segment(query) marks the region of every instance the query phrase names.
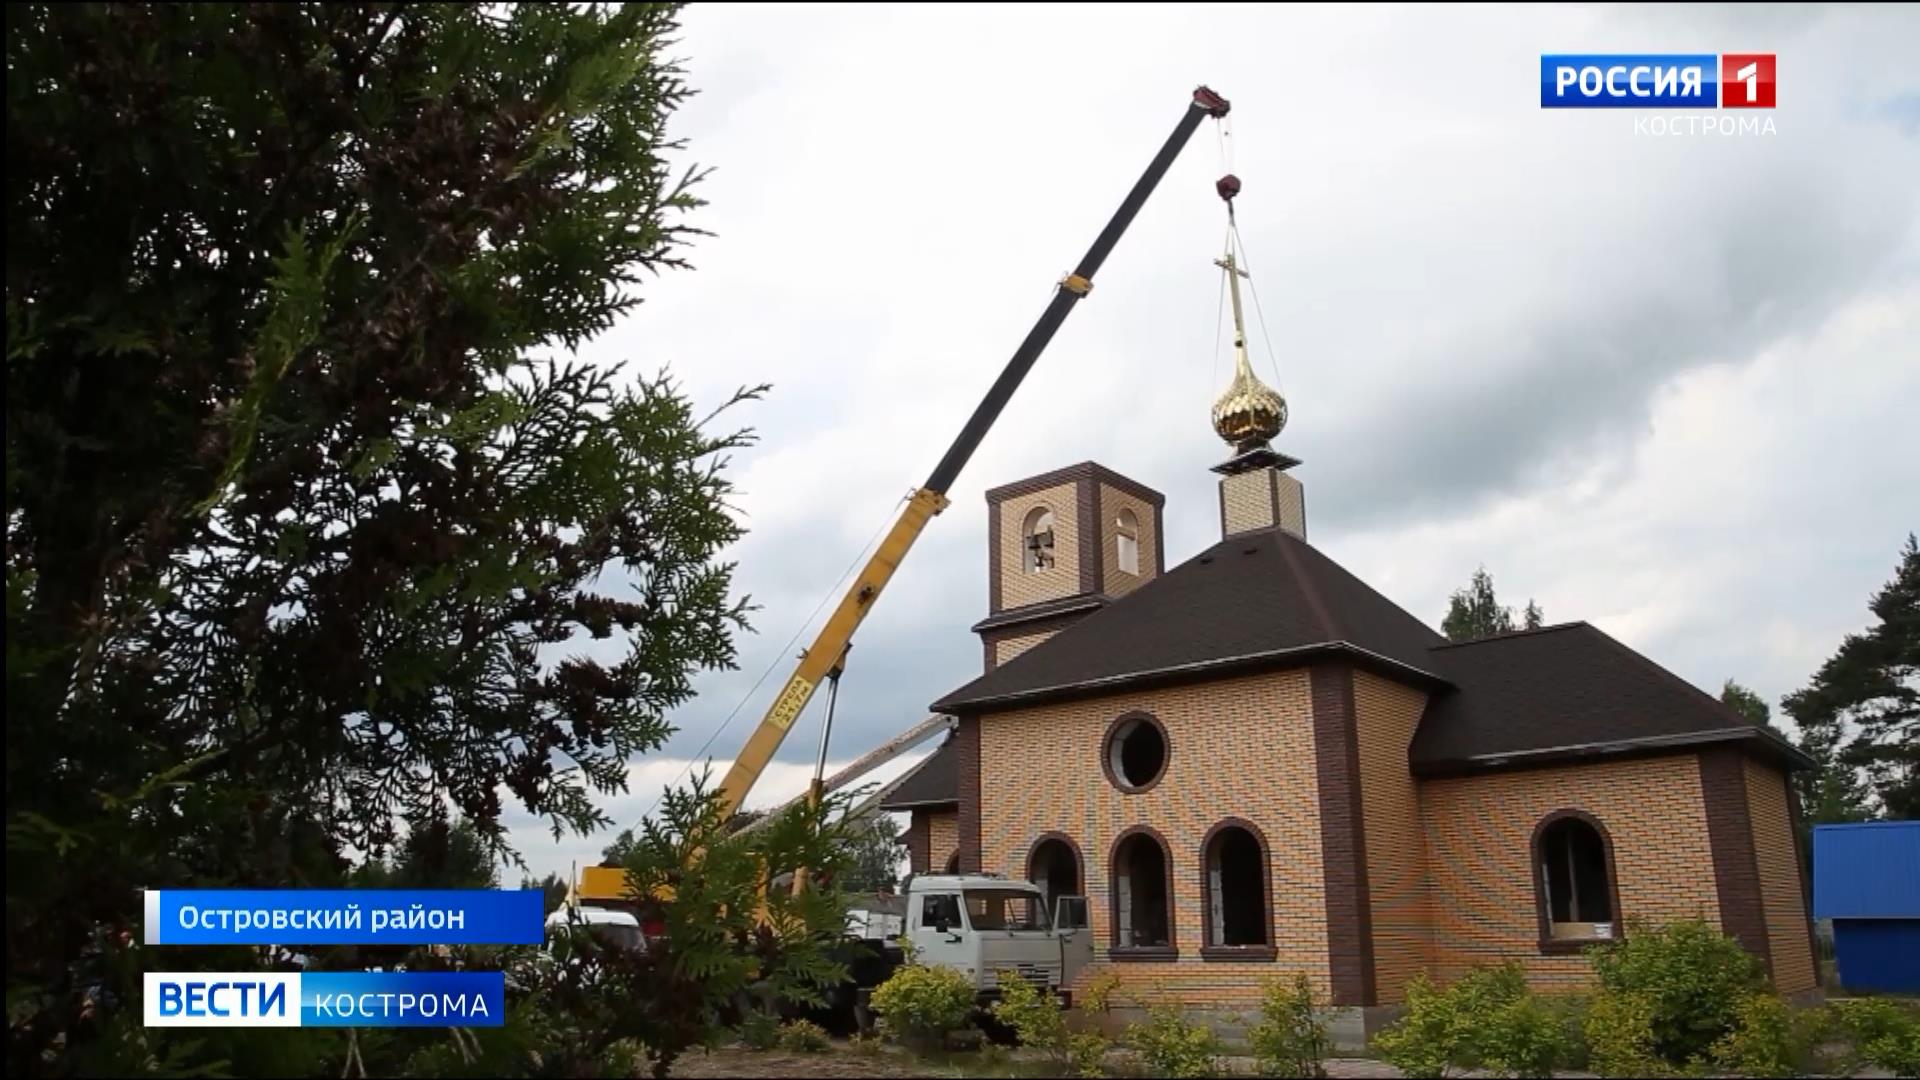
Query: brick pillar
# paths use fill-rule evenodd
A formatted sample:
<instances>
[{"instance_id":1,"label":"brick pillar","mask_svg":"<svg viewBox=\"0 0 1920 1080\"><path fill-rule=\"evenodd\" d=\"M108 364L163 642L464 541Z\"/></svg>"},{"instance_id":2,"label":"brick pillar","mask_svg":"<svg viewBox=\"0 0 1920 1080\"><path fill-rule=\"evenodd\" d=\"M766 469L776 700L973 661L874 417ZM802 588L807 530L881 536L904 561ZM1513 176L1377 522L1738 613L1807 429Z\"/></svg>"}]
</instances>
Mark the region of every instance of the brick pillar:
<instances>
[{"instance_id":1,"label":"brick pillar","mask_svg":"<svg viewBox=\"0 0 1920 1080\"><path fill-rule=\"evenodd\" d=\"M958 868L961 873L980 873L982 868L981 815L981 771L980 718L976 715L959 717L953 738L958 784L958 835L957 842Z\"/></svg>"},{"instance_id":2,"label":"brick pillar","mask_svg":"<svg viewBox=\"0 0 1920 1080\"><path fill-rule=\"evenodd\" d=\"M1371 924L1371 906L1366 861L1352 668L1344 664L1321 664L1311 668L1310 679L1328 927L1328 950L1333 1006L1370 1006L1377 1003Z\"/></svg>"},{"instance_id":3,"label":"brick pillar","mask_svg":"<svg viewBox=\"0 0 1920 1080\"><path fill-rule=\"evenodd\" d=\"M1749 808L1743 755L1736 747L1720 745L1698 754L1722 930L1763 961L1771 977L1771 952Z\"/></svg>"}]
</instances>

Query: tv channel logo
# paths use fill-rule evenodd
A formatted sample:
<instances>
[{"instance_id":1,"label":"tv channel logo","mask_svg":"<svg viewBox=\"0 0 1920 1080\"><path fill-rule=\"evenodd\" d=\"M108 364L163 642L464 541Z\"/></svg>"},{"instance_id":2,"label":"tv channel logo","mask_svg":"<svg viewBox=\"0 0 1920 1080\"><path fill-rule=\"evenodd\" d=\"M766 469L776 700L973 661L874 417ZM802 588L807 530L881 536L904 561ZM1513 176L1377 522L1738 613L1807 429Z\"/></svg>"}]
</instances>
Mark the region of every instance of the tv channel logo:
<instances>
[{"instance_id":1,"label":"tv channel logo","mask_svg":"<svg viewBox=\"0 0 1920 1080\"><path fill-rule=\"evenodd\" d=\"M1540 86L1541 108L1775 108L1776 96L1775 54L1545 54L1541 55Z\"/></svg>"}]
</instances>

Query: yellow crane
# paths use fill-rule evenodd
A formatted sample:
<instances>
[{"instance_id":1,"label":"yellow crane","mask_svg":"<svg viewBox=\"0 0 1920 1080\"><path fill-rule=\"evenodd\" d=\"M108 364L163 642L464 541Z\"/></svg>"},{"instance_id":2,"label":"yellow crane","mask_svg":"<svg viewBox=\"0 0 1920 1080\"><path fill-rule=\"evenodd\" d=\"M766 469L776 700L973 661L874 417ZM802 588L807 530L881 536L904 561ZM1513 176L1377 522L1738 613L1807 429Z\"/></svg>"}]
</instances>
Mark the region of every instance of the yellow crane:
<instances>
[{"instance_id":1,"label":"yellow crane","mask_svg":"<svg viewBox=\"0 0 1920 1080\"><path fill-rule=\"evenodd\" d=\"M1227 100L1204 86L1197 88L1179 122L1077 266L1059 282L1052 299L931 474L908 499L903 510L800 659L797 666L727 771L719 791L728 814L739 808L824 679L834 678L856 631L928 523L950 504L946 493L1076 303L1091 292L1092 279L1203 119L1226 117L1231 106ZM584 898L617 898L626 895L623 872L615 868L588 868L577 891ZM816 774L813 796L820 796L822 785ZM845 770L836 780L852 780Z\"/></svg>"}]
</instances>

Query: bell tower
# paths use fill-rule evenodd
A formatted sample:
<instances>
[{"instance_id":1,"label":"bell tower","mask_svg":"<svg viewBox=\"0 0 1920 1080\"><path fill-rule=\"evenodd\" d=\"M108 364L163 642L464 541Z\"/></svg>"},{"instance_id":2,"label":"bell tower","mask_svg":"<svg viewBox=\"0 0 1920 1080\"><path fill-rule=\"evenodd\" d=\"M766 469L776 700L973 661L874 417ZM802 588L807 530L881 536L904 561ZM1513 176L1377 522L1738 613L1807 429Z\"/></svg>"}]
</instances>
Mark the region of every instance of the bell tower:
<instances>
[{"instance_id":1,"label":"bell tower","mask_svg":"<svg viewBox=\"0 0 1920 1080\"><path fill-rule=\"evenodd\" d=\"M1234 323L1235 375L1230 385L1212 408L1212 424L1217 434L1232 447L1232 456L1211 470L1221 475L1219 486L1223 538L1255 530L1278 527L1304 540L1306 536L1304 489L1299 479L1286 474L1301 461L1274 450L1269 443L1284 427L1289 416L1286 400L1276 391L1262 383L1252 371L1247 348L1239 280L1247 275L1230 251L1216 263L1228 277Z\"/></svg>"},{"instance_id":2,"label":"bell tower","mask_svg":"<svg viewBox=\"0 0 1920 1080\"><path fill-rule=\"evenodd\" d=\"M988 490L988 531L989 615L973 627L983 640L985 667L990 670L1153 578L1164 570L1163 525L1164 495L1094 462L1085 462Z\"/></svg>"}]
</instances>

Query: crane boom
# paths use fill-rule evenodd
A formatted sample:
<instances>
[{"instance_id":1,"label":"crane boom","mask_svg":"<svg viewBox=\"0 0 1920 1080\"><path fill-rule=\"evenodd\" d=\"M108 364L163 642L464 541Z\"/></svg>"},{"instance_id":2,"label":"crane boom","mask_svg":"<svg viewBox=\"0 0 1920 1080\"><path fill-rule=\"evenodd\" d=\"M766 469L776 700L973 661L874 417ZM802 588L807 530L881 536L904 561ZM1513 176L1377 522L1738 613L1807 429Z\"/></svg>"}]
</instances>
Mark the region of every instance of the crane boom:
<instances>
[{"instance_id":1,"label":"crane boom","mask_svg":"<svg viewBox=\"0 0 1920 1080\"><path fill-rule=\"evenodd\" d=\"M1051 301L924 484L909 497L906 507L825 623L723 779L720 794L727 814L739 808L821 682L837 664L856 630L929 521L949 504L946 493L1076 303L1090 292L1093 277L1203 119L1225 117L1231 107L1228 101L1204 86L1196 89L1186 112L1075 269L1060 282Z\"/></svg>"}]
</instances>

